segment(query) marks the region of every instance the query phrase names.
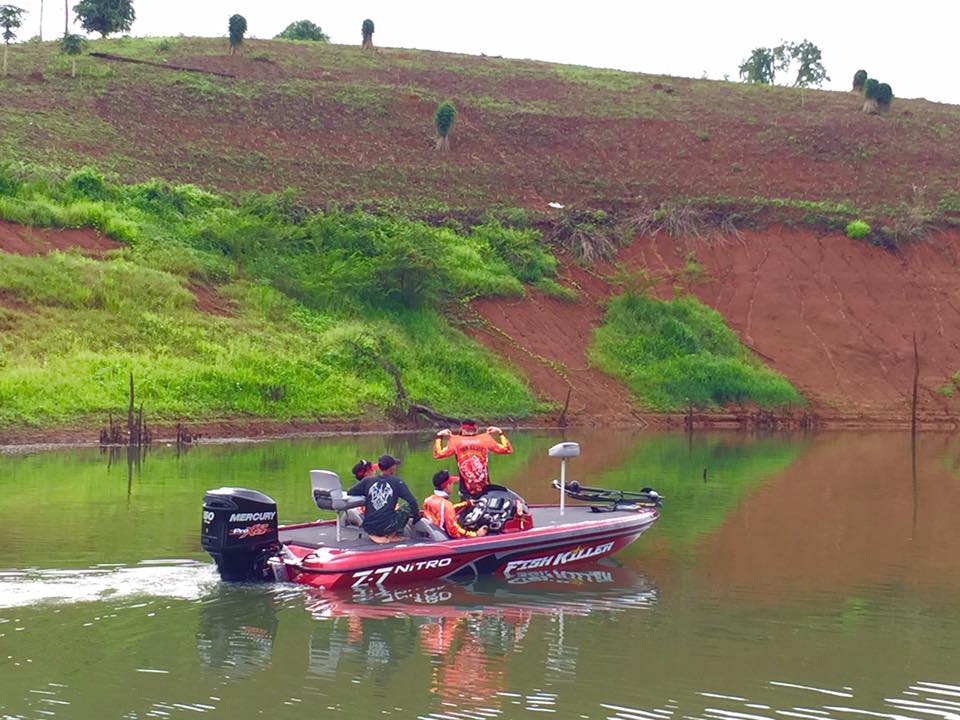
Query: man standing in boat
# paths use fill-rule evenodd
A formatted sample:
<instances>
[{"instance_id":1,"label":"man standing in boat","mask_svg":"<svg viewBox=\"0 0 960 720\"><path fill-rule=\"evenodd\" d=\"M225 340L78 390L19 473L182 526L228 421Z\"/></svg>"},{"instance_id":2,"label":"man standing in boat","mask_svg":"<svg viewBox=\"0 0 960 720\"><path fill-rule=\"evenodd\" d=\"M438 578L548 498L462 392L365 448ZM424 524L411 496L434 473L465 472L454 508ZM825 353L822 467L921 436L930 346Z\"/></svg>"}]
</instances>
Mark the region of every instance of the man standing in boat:
<instances>
[{"instance_id":1,"label":"man standing in boat","mask_svg":"<svg viewBox=\"0 0 960 720\"><path fill-rule=\"evenodd\" d=\"M401 462L388 454L384 454L378 459L379 474L366 476L347 491L348 495L361 496L365 497L364 513L362 528L374 542L382 543L399 541L407 521L412 517L415 523L420 517L420 510L416 499L403 480L394 475L395 468ZM402 499L409 505L409 509L405 507L398 508L397 503Z\"/></svg>"},{"instance_id":2,"label":"man standing in boat","mask_svg":"<svg viewBox=\"0 0 960 720\"><path fill-rule=\"evenodd\" d=\"M460 435L455 435L448 429L440 430L436 436L432 456L437 460L456 455L460 480L460 493L462 498L477 498L490 483L488 465L488 453L491 451L497 454L512 454L512 447L509 440L500 428L491 425L483 434L479 434L475 420L465 419L461 421ZM445 439L447 443L445 447L443 443Z\"/></svg>"}]
</instances>

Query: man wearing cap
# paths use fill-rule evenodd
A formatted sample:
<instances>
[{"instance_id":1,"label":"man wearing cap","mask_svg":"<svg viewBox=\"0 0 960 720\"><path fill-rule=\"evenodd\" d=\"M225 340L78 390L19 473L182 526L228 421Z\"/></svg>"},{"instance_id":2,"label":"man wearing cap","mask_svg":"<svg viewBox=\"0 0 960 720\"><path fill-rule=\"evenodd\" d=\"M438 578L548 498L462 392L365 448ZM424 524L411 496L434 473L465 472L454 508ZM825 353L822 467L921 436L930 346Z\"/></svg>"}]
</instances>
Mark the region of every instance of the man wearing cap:
<instances>
[{"instance_id":1,"label":"man wearing cap","mask_svg":"<svg viewBox=\"0 0 960 720\"><path fill-rule=\"evenodd\" d=\"M363 530L376 542L393 542L401 539L405 525L411 517L416 521L421 517L417 501L403 480L393 474L400 461L388 454L384 454L378 459L379 474L366 476L347 491L348 495L365 496ZM404 507L398 509L397 504L401 498L409 504L409 510Z\"/></svg>"},{"instance_id":2,"label":"man wearing cap","mask_svg":"<svg viewBox=\"0 0 960 720\"><path fill-rule=\"evenodd\" d=\"M461 420L460 435L453 435L449 429L440 430L436 436L433 451L433 458L440 459L456 455L460 480L460 492L462 497L477 498L489 484L488 453L491 451L497 454L512 454L512 447L507 437L499 427L491 426L482 434L478 434L476 421L469 419ZM446 447L442 446L445 437L447 441ZM493 435L498 435L499 439L495 440Z\"/></svg>"},{"instance_id":3,"label":"man wearing cap","mask_svg":"<svg viewBox=\"0 0 960 720\"><path fill-rule=\"evenodd\" d=\"M487 528L483 527L476 531L467 530L460 525L456 511L469 503L461 503L455 506L449 499L449 494L459 478L451 475L447 470L440 470L433 477L435 492L424 501L423 516L446 533L452 539L468 537L481 537L487 534Z\"/></svg>"},{"instance_id":4,"label":"man wearing cap","mask_svg":"<svg viewBox=\"0 0 960 720\"><path fill-rule=\"evenodd\" d=\"M371 475L375 475L379 468L376 463L371 463L365 459L360 459L353 467L351 471L358 482Z\"/></svg>"}]
</instances>

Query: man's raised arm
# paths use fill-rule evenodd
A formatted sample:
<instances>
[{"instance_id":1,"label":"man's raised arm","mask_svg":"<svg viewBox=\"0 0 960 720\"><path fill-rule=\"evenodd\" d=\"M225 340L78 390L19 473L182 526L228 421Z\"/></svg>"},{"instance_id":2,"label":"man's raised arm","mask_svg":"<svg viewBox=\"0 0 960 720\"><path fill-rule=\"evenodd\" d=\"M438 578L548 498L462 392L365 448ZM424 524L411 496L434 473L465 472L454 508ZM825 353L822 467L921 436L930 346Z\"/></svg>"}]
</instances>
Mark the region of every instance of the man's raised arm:
<instances>
[{"instance_id":1,"label":"man's raised arm","mask_svg":"<svg viewBox=\"0 0 960 720\"><path fill-rule=\"evenodd\" d=\"M442 459L454 455L455 451L449 444L449 438L452 432L448 429L441 429L436 435L433 450L433 457L436 459ZM448 438L448 443L446 447L443 447L443 442L444 438Z\"/></svg>"}]
</instances>

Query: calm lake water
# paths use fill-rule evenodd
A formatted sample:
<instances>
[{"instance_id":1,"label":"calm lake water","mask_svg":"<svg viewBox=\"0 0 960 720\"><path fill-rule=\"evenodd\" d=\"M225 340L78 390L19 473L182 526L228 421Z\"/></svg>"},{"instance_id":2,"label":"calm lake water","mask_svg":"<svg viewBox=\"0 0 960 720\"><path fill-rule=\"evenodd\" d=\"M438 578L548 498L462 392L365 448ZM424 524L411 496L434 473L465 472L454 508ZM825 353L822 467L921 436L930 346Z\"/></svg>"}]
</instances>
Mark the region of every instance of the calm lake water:
<instances>
[{"instance_id":1,"label":"calm lake water","mask_svg":"<svg viewBox=\"0 0 960 720\"><path fill-rule=\"evenodd\" d=\"M156 447L139 463L86 450L0 456L0 718L332 717L369 718L615 718L625 720L960 719L960 438L924 434L912 463L910 437L892 433L752 436L732 434L669 435L570 431L567 437L583 443L584 455L570 464L570 476L593 485L630 488L654 485L667 498L660 522L611 562L578 566L554 575L456 585L415 586L368 596L326 595L291 586L225 586L197 546L203 490L223 485L255 487L277 498L282 522L314 519L307 470L325 466L345 473L358 457L374 458L385 450L404 458L402 477L423 497L439 464L429 456L430 436L357 436L244 445L197 446L179 457L174 448ZM534 501L552 501L557 464L544 456L559 434L513 433L515 455L492 458L493 477Z\"/></svg>"}]
</instances>

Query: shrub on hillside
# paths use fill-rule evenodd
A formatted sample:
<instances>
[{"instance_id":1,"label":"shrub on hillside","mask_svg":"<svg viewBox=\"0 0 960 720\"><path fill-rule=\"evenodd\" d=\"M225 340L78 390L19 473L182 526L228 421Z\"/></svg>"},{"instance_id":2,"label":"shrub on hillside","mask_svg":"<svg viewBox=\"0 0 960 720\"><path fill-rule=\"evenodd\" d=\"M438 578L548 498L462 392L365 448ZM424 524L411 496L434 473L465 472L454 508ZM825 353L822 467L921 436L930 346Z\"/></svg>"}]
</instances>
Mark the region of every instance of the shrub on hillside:
<instances>
[{"instance_id":1,"label":"shrub on hillside","mask_svg":"<svg viewBox=\"0 0 960 720\"><path fill-rule=\"evenodd\" d=\"M713 407L731 402L752 402L762 406L773 407L802 404L804 400L785 379L761 365L747 353L720 314L688 295L667 301L644 295L626 293L610 300L602 326L596 332L589 356L600 368L623 380L646 405L659 410L679 410L691 404L695 407Z\"/></svg>"},{"instance_id":2,"label":"shrub on hillside","mask_svg":"<svg viewBox=\"0 0 960 720\"><path fill-rule=\"evenodd\" d=\"M846 234L849 238L856 239L862 239L868 236L872 230L869 224L862 220L854 220L847 224L846 229Z\"/></svg>"},{"instance_id":3,"label":"shrub on hillside","mask_svg":"<svg viewBox=\"0 0 960 720\"><path fill-rule=\"evenodd\" d=\"M852 88L853 92L862 92L864 89L864 85L868 77L867 71L862 69L856 72L853 79Z\"/></svg>"},{"instance_id":4,"label":"shrub on hillside","mask_svg":"<svg viewBox=\"0 0 960 720\"><path fill-rule=\"evenodd\" d=\"M85 167L80 170L72 173L67 177L65 185L68 195L73 199L104 200L111 196L103 175L91 168Z\"/></svg>"},{"instance_id":5,"label":"shrub on hillside","mask_svg":"<svg viewBox=\"0 0 960 720\"><path fill-rule=\"evenodd\" d=\"M282 32L275 36L275 39L310 41L323 42L329 42L329 36L322 31L321 27L306 19L290 23Z\"/></svg>"},{"instance_id":6,"label":"shrub on hillside","mask_svg":"<svg viewBox=\"0 0 960 720\"><path fill-rule=\"evenodd\" d=\"M456 109L452 102L448 100L441 103L437 108L435 114L435 126L437 133L437 139L435 145L435 149L439 151L448 151L450 146L449 141L449 133L454 123L456 116Z\"/></svg>"},{"instance_id":7,"label":"shrub on hillside","mask_svg":"<svg viewBox=\"0 0 960 720\"><path fill-rule=\"evenodd\" d=\"M876 99L880 109L884 110L888 109L892 101L893 97L892 89L890 85L886 83L880 83L877 88L877 92Z\"/></svg>"},{"instance_id":8,"label":"shrub on hillside","mask_svg":"<svg viewBox=\"0 0 960 720\"><path fill-rule=\"evenodd\" d=\"M540 239L540 233L535 230L518 230L505 227L496 219L471 229L471 240L478 240L492 248L496 253L511 269L516 277L521 281L535 283L541 280L555 275L558 261L544 249Z\"/></svg>"},{"instance_id":9,"label":"shrub on hillside","mask_svg":"<svg viewBox=\"0 0 960 720\"><path fill-rule=\"evenodd\" d=\"M60 41L60 53L71 57L71 77L76 77L76 57L82 53L86 45L86 39L80 35L72 34L65 34Z\"/></svg>"},{"instance_id":10,"label":"shrub on hillside","mask_svg":"<svg viewBox=\"0 0 960 720\"><path fill-rule=\"evenodd\" d=\"M362 34L362 49L374 49L372 38L375 30L374 22L370 19L365 19L362 24L361 30Z\"/></svg>"},{"instance_id":11,"label":"shrub on hillside","mask_svg":"<svg viewBox=\"0 0 960 720\"><path fill-rule=\"evenodd\" d=\"M877 113L879 108L878 98L879 90L879 81L873 78L868 78L864 85L864 95L865 101L862 109L864 113L873 114Z\"/></svg>"},{"instance_id":12,"label":"shrub on hillside","mask_svg":"<svg viewBox=\"0 0 960 720\"><path fill-rule=\"evenodd\" d=\"M231 55L236 53L241 48L247 29L247 21L242 15L234 14L229 18L228 25L229 42Z\"/></svg>"}]
</instances>

